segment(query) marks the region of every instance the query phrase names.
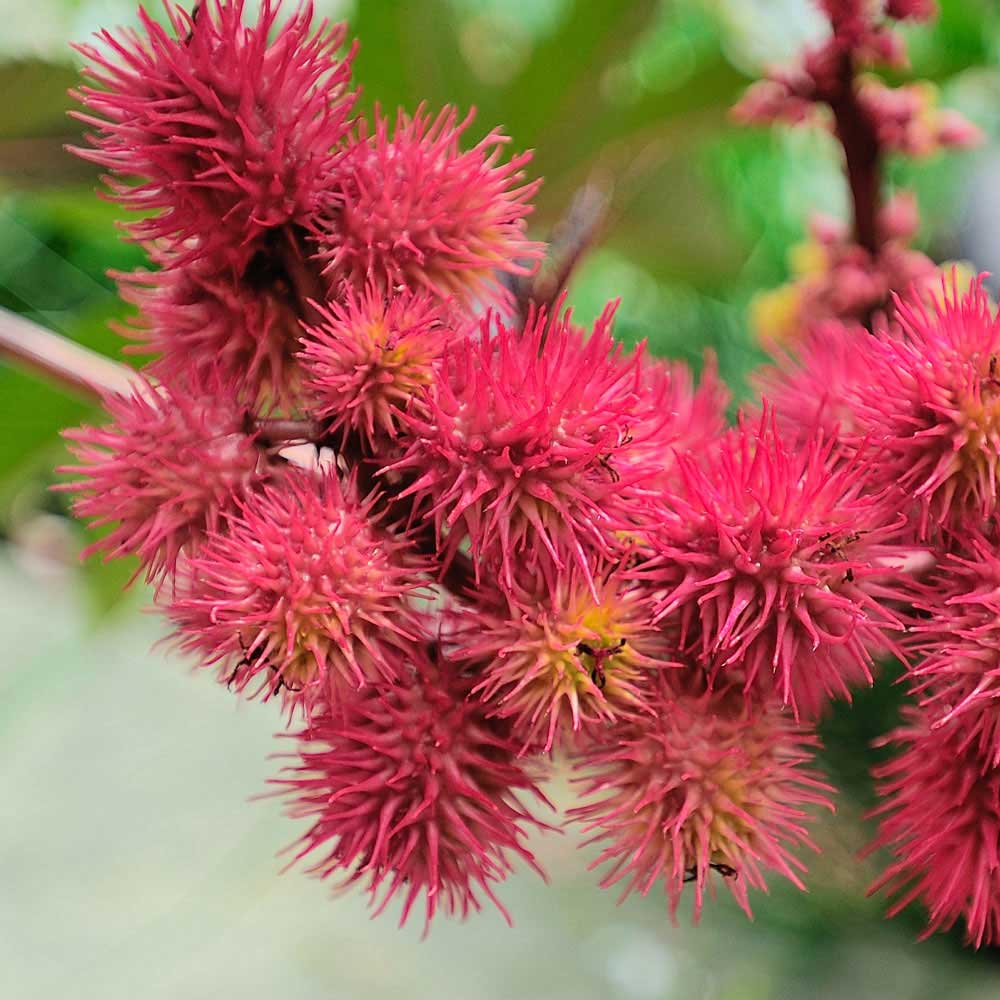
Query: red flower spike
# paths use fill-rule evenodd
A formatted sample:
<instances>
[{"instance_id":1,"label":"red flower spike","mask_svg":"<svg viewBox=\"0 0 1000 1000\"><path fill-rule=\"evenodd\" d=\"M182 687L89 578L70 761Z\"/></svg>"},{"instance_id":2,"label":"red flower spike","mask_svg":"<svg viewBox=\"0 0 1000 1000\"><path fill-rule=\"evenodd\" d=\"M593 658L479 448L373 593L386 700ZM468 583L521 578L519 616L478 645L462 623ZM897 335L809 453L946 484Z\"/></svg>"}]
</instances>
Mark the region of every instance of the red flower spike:
<instances>
[{"instance_id":1,"label":"red flower spike","mask_svg":"<svg viewBox=\"0 0 1000 1000\"><path fill-rule=\"evenodd\" d=\"M906 194L889 200L876 219L880 243L877 255L857 244L841 222L818 214L812 218L808 240L792 248L788 259L794 278L786 284L757 295L751 304L751 318L757 337L770 353L786 345L794 350L804 340L825 330L832 335L835 322L850 327L885 327L885 317L892 318L891 293L910 290L931 300L940 286L940 272L932 260L909 245L919 221L915 204Z\"/></svg>"},{"instance_id":2,"label":"red flower spike","mask_svg":"<svg viewBox=\"0 0 1000 1000\"><path fill-rule=\"evenodd\" d=\"M223 531L213 535L190 561L169 609L182 649L200 654L207 665L218 664L220 677L241 691L253 685L267 698L284 690L286 705L309 709L320 699L339 705L346 693L369 683L395 677L399 657L420 635L420 620L407 600L426 586L418 565L409 558L405 539L383 534L370 523L371 502L359 503L345 495L333 473L320 480L302 471L289 471L281 481L244 502Z\"/></svg>"},{"instance_id":3,"label":"red flower spike","mask_svg":"<svg viewBox=\"0 0 1000 1000\"><path fill-rule=\"evenodd\" d=\"M199 391L178 384L140 382L129 396L107 395L103 403L114 421L101 427L83 427L63 432L78 463L58 470L80 478L56 488L78 494L73 507L77 517L90 519L94 526L116 525L110 533L83 552L104 551L108 559L128 554L139 555L149 581L174 573L180 553L195 551L208 537L220 531L226 516L241 500L260 489L272 476L273 468L264 452L245 431L245 413L236 404L230 387L211 380Z\"/></svg>"},{"instance_id":4,"label":"red flower spike","mask_svg":"<svg viewBox=\"0 0 1000 1000\"><path fill-rule=\"evenodd\" d=\"M858 101L871 120L881 148L917 158L930 156L944 148L972 148L982 143L983 133L956 110L937 108L938 93L933 84L921 81L897 87L890 87L874 77L862 81L858 93Z\"/></svg>"},{"instance_id":5,"label":"red flower spike","mask_svg":"<svg viewBox=\"0 0 1000 1000\"><path fill-rule=\"evenodd\" d=\"M346 34L342 25L331 30L325 20L314 31L312 5L307 2L279 25L280 0L264 0L256 25L243 25L244 0L205 0L195 17L165 0L171 32L140 10L141 31L100 32L98 45L77 46L90 65L83 71L94 83L75 94L88 110L76 116L98 131L87 138L93 148L74 149L77 154L111 171L110 191L127 208L147 215L129 226L137 240L167 239L189 259L218 253L245 264L247 249L263 231L289 223L310 227L319 193L328 183L334 150L349 129L353 95L349 93L350 60L336 57Z\"/></svg>"},{"instance_id":6,"label":"red flower spike","mask_svg":"<svg viewBox=\"0 0 1000 1000\"><path fill-rule=\"evenodd\" d=\"M480 664L481 677L474 690L495 715L512 720L514 736L523 742L522 752L531 749L549 752L554 746L570 742L580 732L596 731L601 724L645 711L644 692L656 671L668 663L670 650L661 631L652 627L651 599L641 588L607 567L598 566L592 574L598 594L596 600L585 576L573 566L560 572L547 565L534 581L518 580L509 596L498 595L496 607L485 605L459 614L457 632L453 639L458 658Z\"/></svg>"},{"instance_id":7,"label":"red flower spike","mask_svg":"<svg viewBox=\"0 0 1000 1000\"><path fill-rule=\"evenodd\" d=\"M545 878L524 842L526 826L540 825L518 798L525 793L548 805L527 769L518 760L504 724L487 718L483 706L469 697L471 682L447 662L436 663L419 655L396 683L366 690L340 708L317 710L299 736L301 760L289 777L276 780L292 799L290 815L312 819L314 825L302 836L295 861L310 855L318 857L309 870L322 878L343 874L342 886L364 882L377 916L397 894L402 898L401 925L423 896L426 934L437 911L464 916L480 909L480 894L494 904L510 924L510 917L493 890L513 869L509 855L517 855Z\"/></svg>"},{"instance_id":8,"label":"red flower spike","mask_svg":"<svg viewBox=\"0 0 1000 1000\"><path fill-rule=\"evenodd\" d=\"M373 133L361 121L332 179L320 241L321 254L334 287L345 280L359 290L372 280L386 290L402 286L466 300L503 297L498 274L529 275L544 252L544 245L525 238L525 220L539 182L525 182L523 169L531 158L526 152L503 164L499 159L508 139L496 129L469 150L461 151L458 143L473 117L459 121L454 109L446 108L433 119L422 107L411 117L400 111L393 130L387 118L377 112Z\"/></svg>"},{"instance_id":9,"label":"red flower spike","mask_svg":"<svg viewBox=\"0 0 1000 1000\"><path fill-rule=\"evenodd\" d=\"M979 277L963 295L959 293L955 278L930 305L920 300L897 300L896 315L903 333L897 337L869 338L860 361L870 374L853 395L857 435L879 449L879 461L871 468L873 490L896 484L920 506L919 534L926 539L934 526L957 530L991 516L997 505L998 465L1000 454L1000 322Z\"/></svg>"},{"instance_id":10,"label":"red flower spike","mask_svg":"<svg viewBox=\"0 0 1000 1000\"><path fill-rule=\"evenodd\" d=\"M478 566L498 563L501 584L512 588L516 565L520 574L547 559L562 568L565 552L589 576L590 552L605 552L618 546L615 530L629 527L621 512L651 471L628 463L628 454L640 444L634 433L641 374L640 358L624 359L609 333L613 307L607 308L587 340L566 315L551 322L543 311L530 316L523 331L509 328L492 315L482 320L481 335L459 342L449 354L449 375L438 380L426 397L427 414L408 417L408 446L402 458L386 470L407 473L415 478L403 495L413 495L418 509L432 517L446 560L468 539Z\"/></svg>"},{"instance_id":11,"label":"red flower spike","mask_svg":"<svg viewBox=\"0 0 1000 1000\"><path fill-rule=\"evenodd\" d=\"M894 900L887 914L892 917L918 899L928 910L928 925L920 939L951 928L960 918L965 924L967 942L976 947L1000 944L1000 770L980 757L975 743L968 740L963 719L934 730L920 709L907 708L904 723L880 743L898 746L897 757L873 771L882 803L872 814L880 818L877 838L867 850L888 849L895 859L869 889L869 894L884 889Z\"/></svg>"},{"instance_id":12,"label":"red flower spike","mask_svg":"<svg viewBox=\"0 0 1000 1000\"><path fill-rule=\"evenodd\" d=\"M579 759L584 804L569 813L591 836L584 844L602 844L602 851L590 868L609 865L600 887L623 886L619 903L634 891L645 895L662 882L673 922L686 883L694 883L693 921L697 924L707 888L714 895L711 872L719 873L742 909L751 917L747 887L765 890L764 869L776 871L801 889L805 866L789 852L800 845L818 850L807 834L808 809L817 806L833 809L827 796L833 791L808 766L819 740L795 726L774 701L750 708L738 691L684 692L663 684L662 699L649 717L616 727L615 738L593 743Z\"/></svg>"},{"instance_id":13,"label":"red flower spike","mask_svg":"<svg viewBox=\"0 0 1000 1000\"><path fill-rule=\"evenodd\" d=\"M815 435L796 451L788 450L775 428L771 412L767 409L753 426L744 421L725 438L718 452L699 465L690 455L679 459L685 486L650 541L656 555L636 573L666 591L657 608L657 618L680 629L682 647L707 665L712 679L724 683L738 671L748 697L773 691L797 716L816 717L831 696L850 698L851 685L872 682L870 647L892 648L885 634L903 625L868 589L877 585L880 599L892 595L892 568L902 566L906 554L894 544L902 519L886 525L881 500L867 492L871 469L860 457L845 465L836 455L834 442Z\"/></svg>"},{"instance_id":14,"label":"red flower spike","mask_svg":"<svg viewBox=\"0 0 1000 1000\"><path fill-rule=\"evenodd\" d=\"M343 301L318 308L322 324L306 328L299 357L306 374L305 389L312 401L314 417L327 422L331 432L343 435L357 431L372 447L377 436L396 437L404 414L414 407L416 413L421 407L420 391L440 377L442 355L453 336L453 318L439 301L425 293L398 292L388 297L371 282L360 294L346 286Z\"/></svg>"}]
</instances>

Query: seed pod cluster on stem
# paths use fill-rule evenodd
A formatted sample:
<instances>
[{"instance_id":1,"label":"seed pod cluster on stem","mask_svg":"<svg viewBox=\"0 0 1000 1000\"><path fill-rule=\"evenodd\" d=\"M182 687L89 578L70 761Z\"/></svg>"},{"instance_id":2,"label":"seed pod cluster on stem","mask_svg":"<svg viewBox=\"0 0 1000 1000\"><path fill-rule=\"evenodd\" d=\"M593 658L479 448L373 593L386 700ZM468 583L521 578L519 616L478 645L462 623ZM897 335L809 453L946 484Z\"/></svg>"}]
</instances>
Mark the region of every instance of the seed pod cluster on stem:
<instances>
[{"instance_id":1,"label":"seed pod cluster on stem","mask_svg":"<svg viewBox=\"0 0 1000 1000\"><path fill-rule=\"evenodd\" d=\"M894 20L930 16L929 3L824 1L830 37L750 91L737 110L742 120L828 124L843 146L855 212L853 227L817 223L793 284L755 310L776 356L759 381L769 401L726 424L727 394L709 357L699 385L686 367L614 341L614 302L586 329L557 296L531 302L531 280L546 250L526 228L538 184L501 130L467 144L469 117L452 108L358 114L345 27L316 22L309 2L290 11L268 0L252 18L241 0L206 0L192 13L166 0L166 26L143 13L137 31L103 32L88 46L80 116L91 131L80 153L106 171L110 195L142 214L126 228L148 254L151 269L118 278L138 314L127 334L150 359L130 395L106 395L108 423L69 432L76 513L110 529L98 546L108 558L137 554L179 644L239 697L278 701L296 748L273 786L308 825L293 854L319 877L367 887L377 912L399 897L403 912L468 914L495 893L517 860L537 869L526 835L550 828L540 784L555 760L572 760L580 802L567 817L600 845L601 885L663 894L672 916L691 882L695 917L720 885L746 910L769 875L803 886L810 824L834 791L815 769L816 724L832 701L875 681L886 655L908 656L918 707L892 739L906 749L880 773L882 843L896 854L886 882L929 903L932 930L964 918L974 943L997 942L1000 889L995 838L997 742L996 602L998 319L980 284L947 277L908 244L917 224L911 200L880 205L880 159L969 143L975 131L952 113L932 117L915 90L895 94L858 71L904 57ZM940 873L958 850L963 860L954 879ZM925 785L936 812L918 807Z\"/></svg>"}]
</instances>

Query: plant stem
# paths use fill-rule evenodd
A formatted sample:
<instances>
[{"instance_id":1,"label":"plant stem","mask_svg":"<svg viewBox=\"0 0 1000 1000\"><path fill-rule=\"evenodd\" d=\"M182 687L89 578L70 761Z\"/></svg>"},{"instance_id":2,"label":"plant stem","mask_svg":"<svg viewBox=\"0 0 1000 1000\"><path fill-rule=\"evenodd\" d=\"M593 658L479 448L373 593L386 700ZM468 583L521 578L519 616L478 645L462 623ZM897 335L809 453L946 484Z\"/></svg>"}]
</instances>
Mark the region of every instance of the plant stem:
<instances>
[{"instance_id":1,"label":"plant stem","mask_svg":"<svg viewBox=\"0 0 1000 1000\"><path fill-rule=\"evenodd\" d=\"M850 50L845 50L840 57L835 90L824 97L834 116L835 133L844 150L848 180L852 199L855 241L874 256L879 252L881 245L878 229L881 177L881 155L878 137L870 118L858 100L855 84L856 77L853 56Z\"/></svg>"},{"instance_id":2,"label":"plant stem","mask_svg":"<svg viewBox=\"0 0 1000 1000\"><path fill-rule=\"evenodd\" d=\"M257 433L258 440L265 444L272 445L298 443L307 443L318 444L322 442L323 432L320 426L313 421L275 418L260 418L253 421L253 426Z\"/></svg>"},{"instance_id":3,"label":"plant stem","mask_svg":"<svg viewBox=\"0 0 1000 1000\"><path fill-rule=\"evenodd\" d=\"M609 184L600 185L591 182L577 190L565 215L553 232L548 260L536 276L531 288L531 298L535 305L544 307L550 315L552 308L568 284L577 266L597 239L608 212L610 200Z\"/></svg>"},{"instance_id":4,"label":"plant stem","mask_svg":"<svg viewBox=\"0 0 1000 1000\"><path fill-rule=\"evenodd\" d=\"M141 383L139 374L124 365L102 356L7 310L0 309L0 357L8 358L89 401L99 402L108 394L124 395ZM299 442L322 444L325 436L323 428L313 421L286 419L258 419L251 424L262 444L275 446ZM355 441L355 447L346 450L358 472L363 494L377 488L384 492L384 507L388 521L407 522L411 512L409 502L395 497L386 483L376 480L369 465L370 459ZM470 590L474 583L474 568L467 556L457 553L440 576L440 583L457 595ZM436 558L437 552L433 531L414 533L414 545L425 555Z\"/></svg>"},{"instance_id":5,"label":"plant stem","mask_svg":"<svg viewBox=\"0 0 1000 1000\"><path fill-rule=\"evenodd\" d=\"M98 401L108 394L127 394L139 377L132 369L81 346L19 315L0 308L0 357L14 360L21 366L39 374L59 386L89 401Z\"/></svg>"},{"instance_id":6,"label":"plant stem","mask_svg":"<svg viewBox=\"0 0 1000 1000\"><path fill-rule=\"evenodd\" d=\"M515 314L523 324L531 308L544 309L550 323L553 318L553 308L566 288L579 263L596 241L606 220L610 204L610 182L603 178L589 181L575 192L567 212L554 228L547 258L535 274L513 282Z\"/></svg>"}]
</instances>

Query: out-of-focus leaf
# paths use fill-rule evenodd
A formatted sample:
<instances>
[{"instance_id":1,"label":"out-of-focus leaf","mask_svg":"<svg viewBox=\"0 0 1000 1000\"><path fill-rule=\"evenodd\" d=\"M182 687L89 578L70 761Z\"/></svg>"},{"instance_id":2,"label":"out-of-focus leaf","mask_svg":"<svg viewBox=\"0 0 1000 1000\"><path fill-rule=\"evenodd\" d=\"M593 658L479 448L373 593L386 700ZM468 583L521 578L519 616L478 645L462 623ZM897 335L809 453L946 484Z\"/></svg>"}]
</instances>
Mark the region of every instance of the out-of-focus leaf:
<instances>
[{"instance_id":1,"label":"out-of-focus leaf","mask_svg":"<svg viewBox=\"0 0 1000 1000\"><path fill-rule=\"evenodd\" d=\"M1000 33L1000 10L994 0L938 0L939 15L934 21L911 28L907 32L910 54L913 64L911 75L940 82L971 66L995 62L997 38Z\"/></svg>"},{"instance_id":2,"label":"out-of-focus leaf","mask_svg":"<svg viewBox=\"0 0 1000 1000\"><path fill-rule=\"evenodd\" d=\"M16 139L0 139L0 177L9 185L18 189L46 187L73 182L96 177L96 172L91 165L67 152L64 147L65 136Z\"/></svg>"},{"instance_id":3,"label":"out-of-focus leaf","mask_svg":"<svg viewBox=\"0 0 1000 1000\"><path fill-rule=\"evenodd\" d=\"M75 317L67 329L67 333L75 342L107 356L115 357L121 355L124 340L112 327L113 323L121 322L130 309L119 299L111 298L95 302L82 309Z\"/></svg>"},{"instance_id":4,"label":"out-of-focus leaf","mask_svg":"<svg viewBox=\"0 0 1000 1000\"><path fill-rule=\"evenodd\" d=\"M12 474L24 463L30 461L39 451L47 448L55 442L61 429L81 422L93 410L90 406L41 381L35 376L0 365L0 426L4 427L0 439L0 481Z\"/></svg>"},{"instance_id":5,"label":"out-of-focus leaf","mask_svg":"<svg viewBox=\"0 0 1000 1000\"><path fill-rule=\"evenodd\" d=\"M751 272L742 276L757 288L768 287L786 278L786 258L789 247L803 238L809 210L837 214L844 211L843 182L835 164L836 148L820 134L810 144L800 143L787 134L765 129L741 129L736 132L717 136L702 149L701 164L726 217L729 231L738 242L752 245L753 258L747 262Z\"/></svg>"},{"instance_id":6,"label":"out-of-focus leaf","mask_svg":"<svg viewBox=\"0 0 1000 1000\"><path fill-rule=\"evenodd\" d=\"M854 799L869 806L876 803L870 773L871 767L886 759L889 754L886 749L873 746L874 741L883 736L895 725L906 696L906 686L898 682L904 671L901 665L894 661L881 667L877 684L869 688L860 688L854 691L851 704L836 700L818 727L823 744L822 759L837 786L849 790Z\"/></svg>"},{"instance_id":7,"label":"out-of-focus leaf","mask_svg":"<svg viewBox=\"0 0 1000 1000\"><path fill-rule=\"evenodd\" d=\"M744 306L703 295L682 284L670 284L659 281L621 252L601 248L585 263L569 291L576 320L590 323L603 306L612 288L621 299L615 326L615 336L630 348L643 340L653 355L686 361L697 375L701 370L706 350L712 350L717 357L721 376L733 390L736 405L748 397L747 374L762 362L764 355L747 337Z\"/></svg>"},{"instance_id":8,"label":"out-of-focus leaf","mask_svg":"<svg viewBox=\"0 0 1000 1000\"><path fill-rule=\"evenodd\" d=\"M68 258L78 251L75 241L63 239L52 227L29 224L10 211L7 205L0 205L0 242L6 250L0 258L0 300L19 311L31 311L43 317L43 324L63 332L74 314L94 302L107 302L116 298L105 280L90 273Z\"/></svg>"},{"instance_id":9,"label":"out-of-focus leaf","mask_svg":"<svg viewBox=\"0 0 1000 1000\"><path fill-rule=\"evenodd\" d=\"M608 245L627 254L656 278L673 283L686 283L700 288L717 289L731 282L744 262L744 247L731 230L717 194L697 170L697 163L693 156L660 151L649 155L659 162L642 170L641 176L634 179L617 203L618 217L607 238Z\"/></svg>"},{"instance_id":10,"label":"out-of-focus leaf","mask_svg":"<svg viewBox=\"0 0 1000 1000\"><path fill-rule=\"evenodd\" d=\"M94 294L98 295L97 284L112 297L115 292L106 272L113 270L130 270L146 262L146 257L138 246L124 238L119 222L124 216L119 206L95 195L95 184L87 183L9 198L0 219L0 226L18 226L21 231L17 241L24 242L26 232L35 243L42 243L66 264L82 271L95 282ZM46 266L63 267L63 263L50 259Z\"/></svg>"},{"instance_id":11,"label":"out-of-focus leaf","mask_svg":"<svg viewBox=\"0 0 1000 1000\"><path fill-rule=\"evenodd\" d=\"M559 145L554 140L553 130L574 129L583 134L592 126L604 103L591 101L592 94L599 91L603 69L626 52L640 32L648 25L657 5L651 0L623 4L615 0L578 0L564 17L558 29L535 47L528 62L509 87L494 96L499 107L493 117L503 119L518 143L539 147L543 159ZM484 114L494 110L484 104Z\"/></svg>"},{"instance_id":12,"label":"out-of-focus leaf","mask_svg":"<svg viewBox=\"0 0 1000 1000\"><path fill-rule=\"evenodd\" d=\"M411 60L419 57L414 45L406 37L405 10L410 5L400 0L383 0L383 2L361 4L350 23L351 34L360 40L360 50L354 62L354 77L363 86L362 106L370 110L376 103L393 113L396 108L409 104L413 91L409 83ZM448 19L435 25L441 35L453 40ZM384 59L384 51L393 51L394 59ZM427 101L433 100L435 95L427 94Z\"/></svg>"},{"instance_id":13,"label":"out-of-focus leaf","mask_svg":"<svg viewBox=\"0 0 1000 1000\"><path fill-rule=\"evenodd\" d=\"M99 407L68 395L63 389L44 382L39 377L0 363L0 424L5 432L0 437L0 483L32 461L39 452L52 448L58 441L59 433L63 428L76 425L99 414ZM114 355L120 352L121 338L110 329L108 322L123 315L126 309L118 300L109 298L68 317L65 332L75 341L103 354Z\"/></svg>"},{"instance_id":14,"label":"out-of-focus leaf","mask_svg":"<svg viewBox=\"0 0 1000 1000\"><path fill-rule=\"evenodd\" d=\"M66 110L71 102L66 91L78 82L78 72L69 64L55 64L35 59L0 64L0 94L4 95L0 107L0 138L23 138L58 135L75 135L79 131L67 121Z\"/></svg>"}]
</instances>

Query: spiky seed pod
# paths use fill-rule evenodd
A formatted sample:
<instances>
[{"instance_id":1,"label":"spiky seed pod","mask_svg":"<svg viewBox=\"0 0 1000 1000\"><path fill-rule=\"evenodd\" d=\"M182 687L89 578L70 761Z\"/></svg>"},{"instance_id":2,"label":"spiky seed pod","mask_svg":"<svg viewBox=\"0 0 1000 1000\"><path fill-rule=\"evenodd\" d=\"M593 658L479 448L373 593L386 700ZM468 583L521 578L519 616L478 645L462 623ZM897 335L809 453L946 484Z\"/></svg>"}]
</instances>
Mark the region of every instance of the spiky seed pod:
<instances>
[{"instance_id":1,"label":"spiky seed pod","mask_svg":"<svg viewBox=\"0 0 1000 1000\"><path fill-rule=\"evenodd\" d=\"M259 490L274 474L268 455L247 432L246 414L235 401L235 394L227 384L211 379L199 386L163 382L157 385L141 379L129 395L106 395L104 404L113 421L101 427L86 426L63 432L78 463L59 470L78 478L57 488L75 493L74 513L98 526L114 525L111 531L84 553L103 551L109 559L132 553L138 556L150 581L174 572L180 553L194 551L210 536L220 532L226 517L243 499Z\"/></svg>"},{"instance_id":2,"label":"spiky seed pod","mask_svg":"<svg viewBox=\"0 0 1000 1000\"><path fill-rule=\"evenodd\" d=\"M961 717L934 729L921 709L907 708L903 724L881 742L897 747L897 756L874 771L879 796L883 801L872 814L880 818L878 836L868 850L887 849L893 854L893 861L869 890L869 894L884 889L894 900L887 914L893 917L917 899L928 908L928 924L922 938L947 930L960 920L965 923L967 941L976 947L1000 943L1000 770L980 756L977 742L969 740Z\"/></svg>"},{"instance_id":3,"label":"spiky seed pod","mask_svg":"<svg viewBox=\"0 0 1000 1000\"><path fill-rule=\"evenodd\" d=\"M865 361L867 342L873 335L862 327L830 319L807 330L789 351L776 350L777 364L760 369L752 378L753 384L774 408L776 422L789 447L804 443L819 429L828 437L840 440L856 437L857 430L853 396L855 389L871 377Z\"/></svg>"},{"instance_id":4,"label":"spiky seed pod","mask_svg":"<svg viewBox=\"0 0 1000 1000\"><path fill-rule=\"evenodd\" d=\"M747 887L766 890L764 870L775 870L801 889L805 866L790 851L800 846L816 849L807 832L810 808L829 807L829 788L809 766L818 740L792 723L774 700L750 707L737 689L703 690L694 674L683 684L672 675L661 684L660 698L650 716L617 726L615 738L593 742L579 758L583 803L569 813L591 836L584 844L600 844L603 850L590 867L609 866L601 882L602 889L622 884L621 900L634 891L644 895L662 883L673 920L686 883L694 883L693 920L698 921L707 888L714 894L712 872L719 874L747 916L751 915Z\"/></svg>"},{"instance_id":5,"label":"spiky seed pod","mask_svg":"<svg viewBox=\"0 0 1000 1000\"><path fill-rule=\"evenodd\" d=\"M494 606L482 602L460 614L454 641L458 656L479 665L481 676L474 691L496 715L512 720L514 736L527 748L550 752L554 745L570 743L580 731L597 733L600 724L645 711L644 693L654 672L670 665L670 648L661 631L652 627L651 597L637 584L627 580L611 566L598 564L591 573L597 596L587 578L574 565L560 572L547 565L535 578L519 578L508 595L498 594Z\"/></svg>"},{"instance_id":6,"label":"spiky seed pod","mask_svg":"<svg viewBox=\"0 0 1000 1000\"><path fill-rule=\"evenodd\" d=\"M943 556L934 572L924 583L914 604L927 615L911 626L908 646L919 658L909 670L932 728L952 727L956 740L962 739L975 748L985 767L1000 767L1000 564L995 541L975 531L963 536L961 551Z\"/></svg>"},{"instance_id":7,"label":"spiky seed pod","mask_svg":"<svg viewBox=\"0 0 1000 1000\"><path fill-rule=\"evenodd\" d=\"M635 447L628 452L628 462L651 472L651 482L662 490L669 490L677 483L676 460L679 454L703 455L717 443L726 425L726 409L730 396L728 389L719 379L716 358L710 351L706 356L700 382L696 388L691 371L684 362L644 359L642 386L636 424L630 432L635 441Z\"/></svg>"},{"instance_id":8,"label":"spiky seed pod","mask_svg":"<svg viewBox=\"0 0 1000 1000\"><path fill-rule=\"evenodd\" d=\"M312 6L308 1L278 26L281 0L264 0L256 24L243 25L244 0L204 0L195 17L167 0L168 30L140 9L141 31L100 32L99 43L78 46L89 64L83 71L92 82L76 94L88 110L76 116L98 131L88 137L91 146L74 152L111 171L110 190L125 207L143 212L145 217L131 224L132 235L143 240L166 239L190 258L215 254L242 260L258 236L267 229L292 223L308 227L331 170L332 152L347 133L353 97L349 92L350 62L336 56L346 36L343 25L330 29L325 21L314 30Z\"/></svg>"},{"instance_id":9,"label":"spiky seed pod","mask_svg":"<svg viewBox=\"0 0 1000 1000\"><path fill-rule=\"evenodd\" d=\"M288 707L302 706L308 712L317 700L326 699L338 706L346 693L373 681L383 682L395 675L397 659L420 636L420 620L408 599L424 586L419 564L409 556L405 539L382 532L370 521L372 500L356 501L332 473L318 480L305 471L289 470L280 481L247 499L222 531L212 535L188 564L168 610L182 648L199 655L206 665L218 664L220 676L231 686L269 697L283 691Z\"/></svg>"},{"instance_id":10,"label":"spiky seed pod","mask_svg":"<svg viewBox=\"0 0 1000 1000\"><path fill-rule=\"evenodd\" d=\"M902 522L885 523L882 499L867 492L871 468L860 458L845 464L835 456L835 442L814 434L800 449L789 450L776 429L769 409L753 423L743 420L701 464L689 455L679 459L683 485L650 540L655 554L637 573L665 591L656 609L657 619L678 626L683 647L707 666L711 679L724 682L738 670L749 698L772 692L798 716L815 717L831 696L849 697L852 684L872 681L870 647L883 646L902 624L883 602L893 593L892 568L902 566L907 555L894 544ZM871 591L877 582L878 601Z\"/></svg>"},{"instance_id":11,"label":"spiky seed pod","mask_svg":"<svg viewBox=\"0 0 1000 1000\"><path fill-rule=\"evenodd\" d=\"M525 794L546 803L527 768L518 759L504 723L487 718L485 708L470 696L471 683L452 664L420 654L395 683L367 689L338 709L317 711L298 735L300 760L289 777L277 780L291 798L290 815L312 819L312 825L300 840L296 858L316 857L310 871L322 877L343 876L343 884L364 883L378 915L397 894L403 899L401 923L406 921L415 903L423 896L427 930L437 911L464 916L480 909L480 895L491 901L510 923L510 916L494 894L494 886L512 870L511 856L518 856L542 874L524 841L526 827L539 824L519 798Z\"/></svg>"},{"instance_id":12,"label":"spiky seed pod","mask_svg":"<svg viewBox=\"0 0 1000 1000\"><path fill-rule=\"evenodd\" d=\"M628 498L636 496L648 471L641 464L618 461L640 442L632 433L642 372L638 358L625 359L609 333L613 309L606 309L588 340L566 315L556 321L540 312L530 317L523 331L507 327L493 315L484 318L479 336L460 341L449 354L450 370L426 395L426 412L409 417L407 451L389 469L414 479L405 492L433 521L446 559L467 540L479 566L497 566L502 585L512 587L515 569L531 571L543 558L565 566L565 553L589 576L590 554L615 548L615 530L629 525L622 512Z\"/></svg>"},{"instance_id":13,"label":"spiky seed pod","mask_svg":"<svg viewBox=\"0 0 1000 1000\"><path fill-rule=\"evenodd\" d=\"M543 253L543 245L525 238L525 220L539 182L526 182L524 172L531 155L523 152L502 164L501 156L508 139L497 129L463 152L459 141L472 120L471 114L460 122L454 108L445 108L434 118L420 106L412 117L400 111L394 125L377 110L373 132L359 120L346 153L338 162L327 196L320 246L327 272L335 286L345 280L359 290L372 279L386 290L404 286L414 290L428 289L440 296L470 300L502 296L498 274L530 275Z\"/></svg>"},{"instance_id":14,"label":"spiky seed pod","mask_svg":"<svg viewBox=\"0 0 1000 1000\"><path fill-rule=\"evenodd\" d=\"M453 324L456 319L439 300L425 293L400 291L388 296L372 282L359 293L346 286L343 300L318 309L322 323L306 327L299 358L306 374L305 385L315 417L326 422L333 434L359 433L372 447L379 436L397 437L404 413L422 407L420 392L438 377L445 348L454 336Z\"/></svg>"},{"instance_id":15,"label":"spiky seed pod","mask_svg":"<svg viewBox=\"0 0 1000 1000\"><path fill-rule=\"evenodd\" d=\"M920 506L919 534L927 538L933 526L960 531L996 511L1000 428L1000 324L980 277L962 294L955 279L931 304L910 300L896 304L902 336L869 338L858 361L869 373L853 396L857 435L879 449L879 461L872 469L872 489L898 484Z\"/></svg>"},{"instance_id":16,"label":"spiky seed pod","mask_svg":"<svg viewBox=\"0 0 1000 1000\"><path fill-rule=\"evenodd\" d=\"M170 381L192 371L202 373L214 370L224 373L225 380L248 405L266 407L291 403L296 398L300 377L295 360L301 328L296 299L285 281L255 285L252 274L237 279L229 268L217 269L204 260L179 265L175 256L159 255L160 270L120 276L122 297L140 308L138 320L123 332L137 343L125 349L131 352L158 355L148 368L156 376Z\"/></svg>"}]
</instances>

